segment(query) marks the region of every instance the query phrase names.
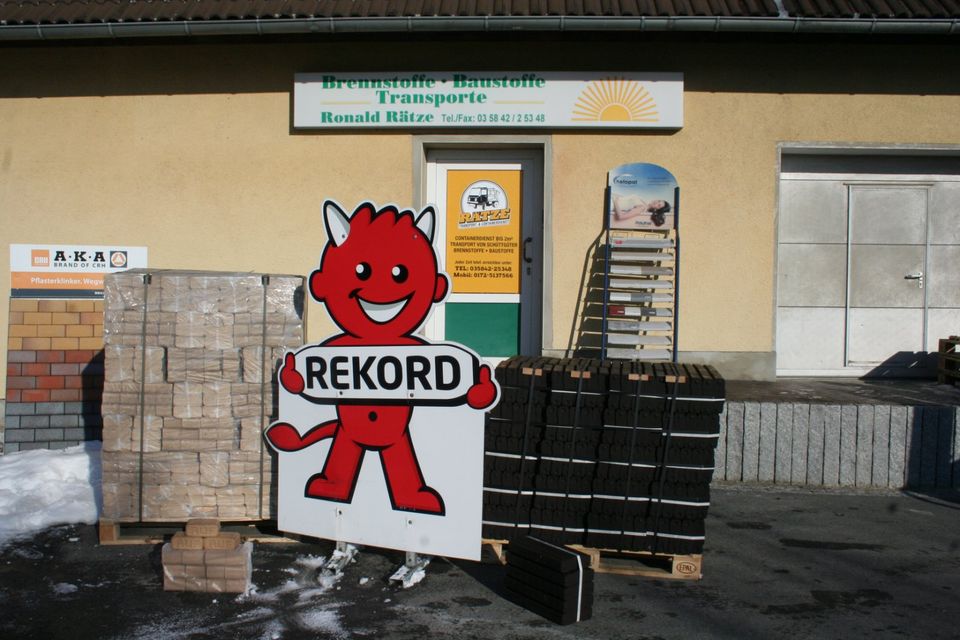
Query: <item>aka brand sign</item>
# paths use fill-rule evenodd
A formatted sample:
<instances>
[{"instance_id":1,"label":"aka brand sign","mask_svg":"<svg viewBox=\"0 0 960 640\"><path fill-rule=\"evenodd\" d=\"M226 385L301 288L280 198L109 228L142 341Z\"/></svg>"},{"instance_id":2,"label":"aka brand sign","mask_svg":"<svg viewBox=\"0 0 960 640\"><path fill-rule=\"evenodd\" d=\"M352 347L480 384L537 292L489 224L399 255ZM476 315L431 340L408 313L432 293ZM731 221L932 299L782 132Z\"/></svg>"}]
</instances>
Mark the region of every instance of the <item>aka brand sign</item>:
<instances>
[{"instance_id":1,"label":"aka brand sign","mask_svg":"<svg viewBox=\"0 0 960 640\"><path fill-rule=\"evenodd\" d=\"M84 271L88 272L121 270L128 267L128 250L85 246L58 246L52 247L31 248L31 266L57 271Z\"/></svg>"},{"instance_id":2,"label":"aka brand sign","mask_svg":"<svg viewBox=\"0 0 960 640\"><path fill-rule=\"evenodd\" d=\"M107 268L108 264L104 251L100 250L94 250L76 249L72 250L56 250L53 257L53 267L72 267L81 266L89 268Z\"/></svg>"}]
</instances>

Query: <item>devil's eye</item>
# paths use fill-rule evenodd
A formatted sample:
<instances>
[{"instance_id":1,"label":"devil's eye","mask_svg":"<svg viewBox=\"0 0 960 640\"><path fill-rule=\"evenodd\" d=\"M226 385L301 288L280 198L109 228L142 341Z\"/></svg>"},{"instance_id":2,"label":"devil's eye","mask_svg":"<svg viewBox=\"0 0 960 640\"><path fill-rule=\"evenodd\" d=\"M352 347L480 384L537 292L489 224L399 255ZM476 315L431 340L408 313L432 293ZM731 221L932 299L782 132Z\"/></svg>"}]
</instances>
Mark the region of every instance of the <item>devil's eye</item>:
<instances>
[{"instance_id":1,"label":"devil's eye","mask_svg":"<svg viewBox=\"0 0 960 640\"><path fill-rule=\"evenodd\" d=\"M369 264L362 262L357 264L355 269L358 279L363 280L369 279L372 273L372 270Z\"/></svg>"},{"instance_id":2,"label":"devil's eye","mask_svg":"<svg viewBox=\"0 0 960 640\"><path fill-rule=\"evenodd\" d=\"M408 276L408 271L406 267L402 265L397 265L392 268L391 273L393 280L398 283L402 283L405 282Z\"/></svg>"}]
</instances>

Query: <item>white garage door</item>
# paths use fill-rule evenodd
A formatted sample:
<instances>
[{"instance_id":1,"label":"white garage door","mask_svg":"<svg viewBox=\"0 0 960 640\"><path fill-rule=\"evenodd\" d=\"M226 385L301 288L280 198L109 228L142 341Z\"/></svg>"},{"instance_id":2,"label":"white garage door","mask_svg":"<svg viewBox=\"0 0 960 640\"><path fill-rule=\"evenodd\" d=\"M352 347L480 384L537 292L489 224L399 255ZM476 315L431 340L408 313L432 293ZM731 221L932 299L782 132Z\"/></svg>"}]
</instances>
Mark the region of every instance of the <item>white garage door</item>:
<instances>
[{"instance_id":1,"label":"white garage door","mask_svg":"<svg viewBox=\"0 0 960 640\"><path fill-rule=\"evenodd\" d=\"M781 173L778 248L777 375L864 375L892 377L933 374L938 338L960 333L960 160L945 157L845 156L784 155Z\"/></svg>"}]
</instances>

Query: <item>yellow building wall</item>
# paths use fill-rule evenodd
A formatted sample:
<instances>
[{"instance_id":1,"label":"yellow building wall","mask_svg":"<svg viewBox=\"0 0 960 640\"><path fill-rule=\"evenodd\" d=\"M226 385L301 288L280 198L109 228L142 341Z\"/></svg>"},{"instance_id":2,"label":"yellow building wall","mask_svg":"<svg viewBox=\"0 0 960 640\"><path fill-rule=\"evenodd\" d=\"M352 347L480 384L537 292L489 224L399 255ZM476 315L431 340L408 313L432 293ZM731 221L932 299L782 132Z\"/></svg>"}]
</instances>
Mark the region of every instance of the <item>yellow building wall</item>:
<instances>
[{"instance_id":1,"label":"yellow building wall","mask_svg":"<svg viewBox=\"0 0 960 640\"><path fill-rule=\"evenodd\" d=\"M0 215L5 243L147 245L150 267L307 274L317 264L324 237L319 204L330 196L351 208L363 198L412 206L415 192L411 133L303 133L291 131L291 90L295 71L377 70L398 65L391 45L308 44L171 45L7 48L0 59ZM721 57L706 45L638 50L636 43L609 43L603 49L545 41L537 58L558 69L608 69L630 58L635 69L685 73L685 125L679 132L557 133L552 136L552 173L546 177L552 208L553 267L550 315L554 333L547 350L568 348L585 253L600 231L603 190L608 169L627 162L653 162L673 171L682 188L681 232L683 246L680 351L771 352L774 348L775 227L778 141L817 141L914 144L960 142L960 97L951 70L960 59L954 49L933 47L862 52L837 44L833 56L847 62L822 81L816 59L790 70L748 45L726 45ZM528 60L528 46L507 43L455 60L439 56L436 45L405 42L404 66L411 69L456 68L518 68L517 60ZM319 339L332 330L323 309L313 302L308 309L308 339ZM9 263L0 260L0 283L9 283ZM8 316L7 296L0 294L0 319ZM7 345L6 322L0 322L0 344ZM548 68L535 61L528 68Z\"/></svg>"},{"instance_id":2,"label":"yellow building wall","mask_svg":"<svg viewBox=\"0 0 960 640\"><path fill-rule=\"evenodd\" d=\"M583 211L597 212L606 171L624 163L640 161L658 164L673 172L681 188L680 234L682 257L680 300L679 350L684 351L762 352L773 351L778 142L805 141L882 144L960 142L960 98L953 96L728 94L689 91L685 93L685 127L674 135L554 135L553 140L553 224L555 256L583 256L601 230L602 220L595 219L585 228ZM554 298L555 344L568 335L576 305L571 285L579 282L583 264L577 260L554 260ZM947 123L946 112L958 115Z\"/></svg>"}]
</instances>

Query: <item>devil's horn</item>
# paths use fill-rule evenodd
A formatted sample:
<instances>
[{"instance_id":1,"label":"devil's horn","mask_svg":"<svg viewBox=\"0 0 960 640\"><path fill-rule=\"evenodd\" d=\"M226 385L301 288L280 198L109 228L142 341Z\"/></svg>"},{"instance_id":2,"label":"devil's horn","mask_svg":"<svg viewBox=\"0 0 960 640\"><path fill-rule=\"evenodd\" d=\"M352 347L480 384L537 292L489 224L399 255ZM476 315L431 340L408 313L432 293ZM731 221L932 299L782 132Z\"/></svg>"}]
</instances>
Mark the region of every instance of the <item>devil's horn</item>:
<instances>
[{"instance_id":1,"label":"devil's horn","mask_svg":"<svg viewBox=\"0 0 960 640\"><path fill-rule=\"evenodd\" d=\"M324 204L323 208L324 214L324 221L329 241L336 246L340 246L347 238L350 231L350 219L339 206L337 203L331 200L327 200Z\"/></svg>"},{"instance_id":2,"label":"devil's horn","mask_svg":"<svg viewBox=\"0 0 960 640\"><path fill-rule=\"evenodd\" d=\"M424 233L428 241L432 243L434 234L435 220L435 212L432 205L427 205L416 218L415 223L418 228Z\"/></svg>"}]
</instances>

